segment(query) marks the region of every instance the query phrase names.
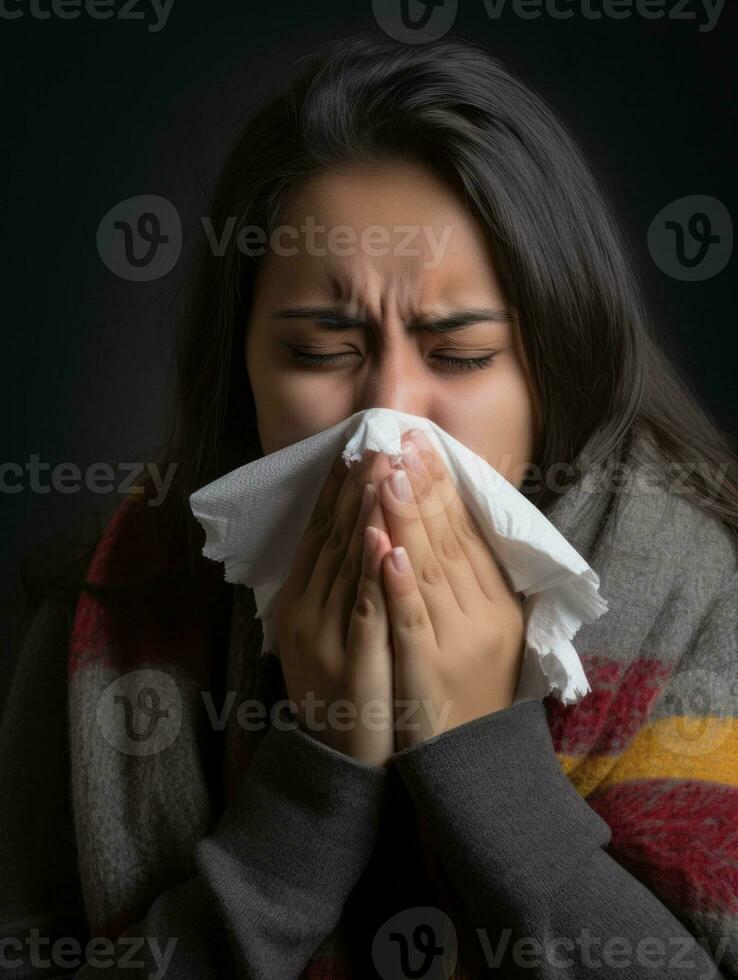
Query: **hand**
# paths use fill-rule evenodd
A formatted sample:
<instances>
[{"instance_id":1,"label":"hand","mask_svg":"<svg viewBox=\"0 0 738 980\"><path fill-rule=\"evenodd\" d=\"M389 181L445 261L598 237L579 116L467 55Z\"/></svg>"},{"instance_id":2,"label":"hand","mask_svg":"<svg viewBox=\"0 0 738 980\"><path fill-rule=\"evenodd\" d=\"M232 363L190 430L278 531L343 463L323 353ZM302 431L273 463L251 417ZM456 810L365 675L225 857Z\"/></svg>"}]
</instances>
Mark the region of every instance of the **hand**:
<instances>
[{"instance_id":1,"label":"hand","mask_svg":"<svg viewBox=\"0 0 738 980\"><path fill-rule=\"evenodd\" d=\"M372 484L390 472L389 458L367 453L364 459L349 470L339 455L325 482L293 560L290 574L279 596L275 616L277 642L288 696L298 707L297 718L303 728L320 741L365 762L382 766L394 751L392 700L392 654L388 612L383 592L381 564L390 546L381 506ZM372 554L365 549L365 528L370 522L376 530L377 547ZM364 492L368 493L368 510L360 512ZM309 711L306 702L316 699Z\"/></svg>"},{"instance_id":2,"label":"hand","mask_svg":"<svg viewBox=\"0 0 738 980\"><path fill-rule=\"evenodd\" d=\"M391 625L394 654L394 698L416 700L421 704L406 724L396 731L397 750L512 704L519 676L524 648L524 617L521 600L510 586L505 572L499 567L476 522L457 491L442 460L422 433L414 438L403 437L403 449L408 446L405 464L394 472L408 475L409 500L399 500L393 493L389 478L380 484L380 497L393 549L384 556L382 569ZM406 549L407 571L398 570L393 558L398 547Z\"/></svg>"}]
</instances>

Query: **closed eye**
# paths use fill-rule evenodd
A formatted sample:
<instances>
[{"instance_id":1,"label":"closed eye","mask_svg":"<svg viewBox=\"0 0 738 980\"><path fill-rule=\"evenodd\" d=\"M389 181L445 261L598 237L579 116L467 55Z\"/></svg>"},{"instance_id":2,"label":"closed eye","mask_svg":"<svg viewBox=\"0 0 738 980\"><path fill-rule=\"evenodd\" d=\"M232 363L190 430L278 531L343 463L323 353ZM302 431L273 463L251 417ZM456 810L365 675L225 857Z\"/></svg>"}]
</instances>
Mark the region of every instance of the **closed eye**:
<instances>
[{"instance_id":1,"label":"closed eye","mask_svg":"<svg viewBox=\"0 0 738 980\"><path fill-rule=\"evenodd\" d=\"M432 359L453 370L466 370L474 368L485 368L492 364L497 352L493 352L484 356L459 358L443 355L433 354ZM308 365L325 365L336 363L346 357L351 357L358 353L354 351L341 352L332 354L322 355L301 351L295 348L291 348L294 357L300 363Z\"/></svg>"}]
</instances>

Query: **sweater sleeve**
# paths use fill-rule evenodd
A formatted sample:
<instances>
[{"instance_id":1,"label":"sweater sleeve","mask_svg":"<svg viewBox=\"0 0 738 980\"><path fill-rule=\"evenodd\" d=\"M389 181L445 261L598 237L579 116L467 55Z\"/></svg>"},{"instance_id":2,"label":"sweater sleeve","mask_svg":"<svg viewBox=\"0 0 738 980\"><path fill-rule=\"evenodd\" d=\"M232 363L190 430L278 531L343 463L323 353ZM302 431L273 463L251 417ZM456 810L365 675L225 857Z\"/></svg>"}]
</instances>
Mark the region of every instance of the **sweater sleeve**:
<instances>
[{"instance_id":1,"label":"sweater sleeve","mask_svg":"<svg viewBox=\"0 0 738 980\"><path fill-rule=\"evenodd\" d=\"M482 945L483 961L492 966L499 962L514 974L544 980L579 978L680 978L684 980L724 977L712 957L659 899L605 851L611 837L610 826L592 809L564 774L555 753L542 701L526 701L486 715L394 754L392 761L399 772L467 914L470 932Z\"/></svg>"},{"instance_id":2,"label":"sweater sleeve","mask_svg":"<svg viewBox=\"0 0 738 980\"><path fill-rule=\"evenodd\" d=\"M122 957L126 937L146 937L146 967L139 975L196 980L227 975L248 978L299 978L311 956L338 921L347 897L368 863L375 841L387 773L383 767L364 764L323 744L296 725L288 730L273 726L261 741L232 804L227 808L214 832L200 840L195 851L199 875L158 896L143 921L127 929L118 943ZM89 964L75 975L82 979L108 975ZM172 955L164 970L156 957L169 948Z\"/></svg>"},{"instance_id":3,"label":"sweater sleeve","mask_svg":"<svg viewBox=\"0 0 738 980\"><path fill-rule=\"evenodd\" d=\"M15 980L44 977L167 978L190 980L228 976L248 978L297 978L339 918L347 896L366 865L373 848L388 770L358 761L321 743L296 724L273 726L263 737L235 795L213 831L196 844L196 875L160 893L143 917L114 940L89 936L74 854L76 849L68 790L69 771L63 655L68 639L70 610L65 605L45 601L33 620L20 653L0 733L0 776L5 790L0 808L0 851L3 879L0 889L0 977Z\"/></svg>"}]
</instances>

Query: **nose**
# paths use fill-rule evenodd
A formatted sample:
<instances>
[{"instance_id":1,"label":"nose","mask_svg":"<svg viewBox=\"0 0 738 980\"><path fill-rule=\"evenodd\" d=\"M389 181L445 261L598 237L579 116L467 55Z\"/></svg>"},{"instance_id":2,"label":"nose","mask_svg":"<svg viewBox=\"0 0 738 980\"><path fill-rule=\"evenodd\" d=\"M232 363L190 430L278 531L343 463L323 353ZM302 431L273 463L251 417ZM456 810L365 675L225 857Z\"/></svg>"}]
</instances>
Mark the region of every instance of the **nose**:
<instances>
[{"instance_id":1,"label":"nose","mask_svg":"<svg viewBox=\"0 0 738 980\"><path fill-rule=\"evenodd\" d=\"M373 408L384 408L422 417L433 418L435 411L431 381L416 339L399 331L388 337L386 333L368 354L369 364L356 397L355 412ZM383 453L369 452L356 471L352 466L352 476L362 484L369 482L377 485L391 473L393 466L389 457Z\"/></svg>"},{"instance_id":2,"label":"nose","mask_svg":"<svg viewBox=\"0 0 738 980\"><path fill-rule=\"evenodd\" d=\"M395 334L388 338L386 334L368 355L370 362L357 395L355 412L372 408L383 408L423 417L431 417L433 410L434 393L422 353L414 337Z\"/></svg>"}]
</instances>

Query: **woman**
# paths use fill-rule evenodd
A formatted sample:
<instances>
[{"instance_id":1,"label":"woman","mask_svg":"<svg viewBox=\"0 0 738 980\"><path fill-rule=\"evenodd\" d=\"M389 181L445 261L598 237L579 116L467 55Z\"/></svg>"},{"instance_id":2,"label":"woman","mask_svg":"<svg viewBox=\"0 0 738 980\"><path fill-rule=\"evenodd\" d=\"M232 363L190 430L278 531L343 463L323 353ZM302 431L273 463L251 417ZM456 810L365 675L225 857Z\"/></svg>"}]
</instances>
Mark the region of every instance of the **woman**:
<instances>
[{"instance_id":1,"label":"woman","mask_svg":"<svg viewBox=\"0 0 738 980\"><path fill-rule=\"evenodd\" d=\"M46 591L23 647L1 734L4 787L1 845L10 887L0 906L12 976L48 976L29 953L32 929L78 942L74 976L104 976L137 962L142 975L179 977L480 976L484 975L722 977L738 969L736 734L728 691L736 673L736 489L735 449L707 418L655 341L633 269L603 193L569 135L542 101L483 49L458 39L410 48L370 34L327 46L249 121L227 160L211 205L216 231L239 219L220 255L202 239L184 299L175 399L162 465L178 464L171 494L156 508L150 486L120 506L97 544L78 603ZM380 453L348 473L337 465L324 486L278 605L279 649L262 660L251 591L224 585L220 568L201 559L202 535L188 508L189 494L218 476L376 405L431 418L499 470L564 533L597 572L610 611L574 638L593 691L566 709L553 698L513 704L524 639L524 612L432 450L410 438L404 464L393 469ZM328 708L336 702L388 709L376 723L341 724ZM392 723L393 700L415 705L410 724ZM40 686L46 705L42 720L28 711ZM310 695L326 710L308 715Z\"/></svg>"}]
</instances>

